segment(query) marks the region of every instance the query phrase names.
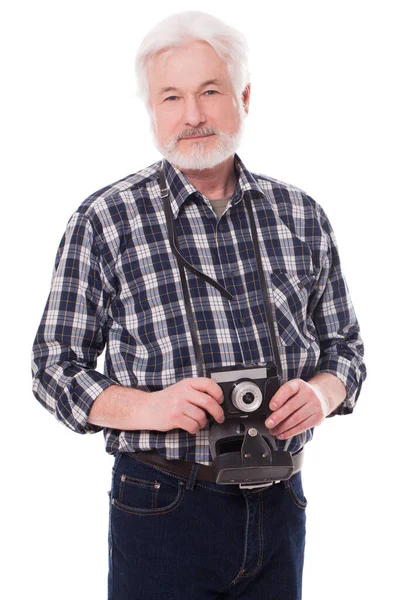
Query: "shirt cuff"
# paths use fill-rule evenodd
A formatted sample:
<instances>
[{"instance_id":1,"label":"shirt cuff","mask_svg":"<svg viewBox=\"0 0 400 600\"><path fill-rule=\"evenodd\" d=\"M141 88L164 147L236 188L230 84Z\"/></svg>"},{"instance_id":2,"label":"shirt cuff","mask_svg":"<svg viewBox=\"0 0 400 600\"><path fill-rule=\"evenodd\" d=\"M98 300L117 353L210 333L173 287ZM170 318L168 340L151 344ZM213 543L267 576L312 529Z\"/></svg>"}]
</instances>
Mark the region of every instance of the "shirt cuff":
<instances>
[{"instance_id":1,"label":"shirt cuff","mask_svg":"<svg viewBox=\"0 0 400 600\"><path fill-rule=\"evenodd\" d=\"M88 423L88 419L91 408L94 402L103 391L112 385L121 385L95 370L83 370L74 378L73 385L73 396L77 397L78 401L73 405L71 410L72 422L67 424L75 431L83 434L90 433L96 433L104 429L104 427Z\"/></svg>"},{"instance_id":2,"label":"shirt cuff","mask_svg":"<svg viewBox=\"0 0 400 600\"><path fill-rule=\"evenodd\" d=\"M319 362L313 376L318 373L323 372L327 372L333 374L341 380L345 387L347 392L346 397L342 403L327 416L332 417L336 415L344 415L352 413L361 390L362 383L366 375L364 364L355 366L352 361L339 355L326 355Z\"/></svg>"}]
</instances>

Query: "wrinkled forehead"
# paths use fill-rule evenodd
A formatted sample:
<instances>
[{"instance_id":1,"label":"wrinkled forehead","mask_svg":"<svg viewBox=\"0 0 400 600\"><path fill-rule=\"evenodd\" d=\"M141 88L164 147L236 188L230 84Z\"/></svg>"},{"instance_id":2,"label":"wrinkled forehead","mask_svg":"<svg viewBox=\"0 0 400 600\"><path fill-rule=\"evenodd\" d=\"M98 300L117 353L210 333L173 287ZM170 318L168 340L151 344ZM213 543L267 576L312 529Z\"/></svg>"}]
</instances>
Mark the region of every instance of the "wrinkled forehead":
<instances>
[{"instance_id":1,"label":"wrinkled forehead","mask_svg":"<svg viewBox=\"0 0 400 600\"><path fill-rule=\"evenodd\" d=\"M208 43L195 40L180 46L163 50L154 55L148 65L148 82L151 95L160 94L162 90L167 89L194 91L205 82L213 81L217 82L222 86L229 87L231 84L227 64Z\"/></svg>"}]
</instances>

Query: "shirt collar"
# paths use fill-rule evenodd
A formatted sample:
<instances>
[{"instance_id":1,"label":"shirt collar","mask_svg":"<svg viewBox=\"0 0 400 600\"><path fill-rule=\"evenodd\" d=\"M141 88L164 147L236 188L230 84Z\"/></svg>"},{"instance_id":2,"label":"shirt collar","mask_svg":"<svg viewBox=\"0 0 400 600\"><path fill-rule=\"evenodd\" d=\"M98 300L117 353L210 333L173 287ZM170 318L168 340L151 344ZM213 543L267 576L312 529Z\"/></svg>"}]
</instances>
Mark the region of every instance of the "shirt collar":
<instances>
[{"instance_id":1,"label":"shirt collar","mask_svg":"<svg viewBox=\"0 0 400 600\"><path fill-rule=\"evenodd\" d=\"M177 217L181 207L188 198L193 194L203 195L197 189L185 176L182 172L168 161L164 159L164 167L167 186L170 192L170 197L171 207L174 218ZM254 190L265 197L265 195L252 174L246 168L239 156L235 153L235 168L237 175L237 182L232 197L232 204L237 204L242 198L244 193Z\"/></svg>"}]
</instances>

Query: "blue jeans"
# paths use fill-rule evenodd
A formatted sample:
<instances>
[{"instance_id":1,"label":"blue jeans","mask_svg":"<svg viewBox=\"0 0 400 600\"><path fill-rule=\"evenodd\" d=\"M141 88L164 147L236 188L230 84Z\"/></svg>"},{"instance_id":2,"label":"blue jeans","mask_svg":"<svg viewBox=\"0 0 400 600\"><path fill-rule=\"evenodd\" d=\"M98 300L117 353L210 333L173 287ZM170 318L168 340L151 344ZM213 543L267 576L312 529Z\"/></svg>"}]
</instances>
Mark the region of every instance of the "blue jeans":
<instances>
[{"instance_id":1,"label":"blue jeans","mask_svg":"<svg viewBox=\"0 0 400 600\"><path fill-rule=\"evenodd\" d=\"M242 490L236 485L228 486L196 480L198 465L194 464L189 477L171 474L158 467L143 463L124 453L118 453L115 458L110 498L108 600L209 600L226 599L301 600L302 575L305 543L306 500L302 491L301 473L297 473L290 480L259 490Z\"/></svg>"}]
</instances>

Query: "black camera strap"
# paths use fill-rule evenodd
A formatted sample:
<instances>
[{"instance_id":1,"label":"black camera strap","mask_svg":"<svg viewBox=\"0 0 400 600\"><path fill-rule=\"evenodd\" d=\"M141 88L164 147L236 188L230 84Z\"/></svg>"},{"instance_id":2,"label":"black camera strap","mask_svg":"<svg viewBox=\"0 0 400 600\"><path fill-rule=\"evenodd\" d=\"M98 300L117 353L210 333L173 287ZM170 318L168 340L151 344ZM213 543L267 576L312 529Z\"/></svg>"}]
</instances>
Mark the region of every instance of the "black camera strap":
<instances>
[{"instance_id":1,"label":"black camera strap","mask_svg":"<svg viewBox=\"0 0 400 600\"><path fill-rule=\"evenodd\" d=\"M276 320L274 308L271 304L269 300L267 282L262 264L260 249L257 232L251 200L245 203L245 204L249 217L252 239L256 260L258 274L262 292L264 306L265 308L274 360L279 376L282 376L282 369L278 344L275 332L275 322Z\"/></svg>"},{"instance_id":2,"label":"black camera strap","mask_svg":"<svg viewBox=\"0 0 400 600\"><path fill-rule=\"evenodd\" d=\"M159 171L160 186L167 226L168 236L172 251L176 258L178 263L184 298L185 307L195 353L197 370L199 376L204 376L205 372L205 368L194 315L191 304L186 275L184 267L214 287L226 298L231 301L233 297L224 287L204 273L198 270L185 259L180 252L176 234L164 169L162 164ZM268 325L272 347L273 358L277 368L278 375L282 375L281 361L274 326L275 319L274 310L269 300L267 283L262 264L260 249L251 201L244 203L249 216L251 234L256 261L257 268Z\"/></svg>"},{"instance_id":3,"label":"black camera strap","mask_svg":"<svg viewBox=\"0 0 400 600\"><path fill-rule=\"evenodd\" d=\"M164 171L162 166L159 173L160 179L161 196L163 200L164 211L166 218L168 237L170 243L171 249L177 260L179 269L181 282L184 298L184 302L190 331L195 354L197 372L199 377L205 376L205 367L197 331L196 323L190 300L190 296L184 266L198 276L203 278L213 285L218 282L216 282L193 267L180 253L174 223Z\"/></svg>"}]
</instances>

